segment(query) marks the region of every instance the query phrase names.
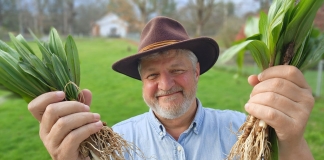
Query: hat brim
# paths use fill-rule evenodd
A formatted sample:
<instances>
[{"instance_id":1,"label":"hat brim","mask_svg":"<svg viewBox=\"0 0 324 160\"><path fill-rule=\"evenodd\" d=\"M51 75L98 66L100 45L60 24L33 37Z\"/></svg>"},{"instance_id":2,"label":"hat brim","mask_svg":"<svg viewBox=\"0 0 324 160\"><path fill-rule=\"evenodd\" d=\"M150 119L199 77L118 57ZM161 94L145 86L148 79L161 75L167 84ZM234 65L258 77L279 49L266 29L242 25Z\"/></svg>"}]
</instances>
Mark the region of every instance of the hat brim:
<instances>
[{"instance_id":1,"label":"hat brim","mask_svg":"<svg viewBox=\"0 0 324 160\"><path fill-rule=\"evenodd\" d=\"M199 37L201 38L197 38L181 41L177 43L172 44L156 48L143 52L129 56L118 61L113 64L112 68L116 71L123 74L136 79L141 80L141 78L138 71L138 65L139 59L145 56L149 55L153 53L164 51L172 49L184 49L191 50L196 56L200 65L200 74L203 74L213 66L217 60L219 55L219 47L216 41L210 38L206 37Z\"/></svg>"}]
</instances>

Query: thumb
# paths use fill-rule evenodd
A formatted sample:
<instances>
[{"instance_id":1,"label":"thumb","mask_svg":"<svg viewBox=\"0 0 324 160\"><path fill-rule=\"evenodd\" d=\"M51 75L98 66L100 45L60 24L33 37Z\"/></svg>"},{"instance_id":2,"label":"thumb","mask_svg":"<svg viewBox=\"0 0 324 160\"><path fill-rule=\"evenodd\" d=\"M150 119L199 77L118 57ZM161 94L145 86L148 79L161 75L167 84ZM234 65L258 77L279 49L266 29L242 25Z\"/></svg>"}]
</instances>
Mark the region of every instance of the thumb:
<instances>
[{"instance_id":1,"label":"thumb","mask_svg":"<svg viewBox=\"0 0 324 160\"><path fill-rule=\"evenodd\" d=\"M250 75L248 78L248 83L252 86L258 85L257 84L261 81L259 81L257 75Z\"/></svg>"},{"instance_id":2,"label":"thumb","mask_svg":"<svg viewBox=\"0 0 324 160\"><path fill-rule=\"evenodd\" d=\"M92 94L90 90L86 89L83 89L79 95L79 101L89 106L91 105L92 98Z\"/></svg>"}]
</instances>

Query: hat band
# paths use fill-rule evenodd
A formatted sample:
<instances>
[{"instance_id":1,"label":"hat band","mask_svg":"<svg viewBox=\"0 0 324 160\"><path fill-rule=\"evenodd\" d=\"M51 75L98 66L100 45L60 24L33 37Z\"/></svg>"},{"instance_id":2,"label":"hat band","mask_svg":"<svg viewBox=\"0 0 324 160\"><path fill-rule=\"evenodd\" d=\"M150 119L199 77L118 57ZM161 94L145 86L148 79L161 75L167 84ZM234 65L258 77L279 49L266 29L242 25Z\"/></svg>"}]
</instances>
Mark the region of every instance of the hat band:
<instances>
[{"instance_id":1,"label":"hat band","mask_svg":"<svg viewBox=\"0 0 324 160\"><path fill-rule=\"evenodd\" d=\"M147 46L142 48L139 52L143 52L146 51L160 47L172 44L179 42L179 40L166 40L164 41L156 42Z\"/></svg>"}]
</instances>

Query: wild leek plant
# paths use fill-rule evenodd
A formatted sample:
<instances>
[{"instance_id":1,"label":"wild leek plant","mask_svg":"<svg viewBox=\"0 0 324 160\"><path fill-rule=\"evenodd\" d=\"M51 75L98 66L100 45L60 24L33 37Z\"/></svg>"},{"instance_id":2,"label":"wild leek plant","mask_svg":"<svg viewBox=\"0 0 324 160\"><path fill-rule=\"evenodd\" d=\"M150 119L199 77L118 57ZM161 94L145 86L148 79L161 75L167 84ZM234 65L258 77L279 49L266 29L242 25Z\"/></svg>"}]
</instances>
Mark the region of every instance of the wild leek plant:
<instances>
[{"instance_id":1,"label":"wild leek plant","mask_svg":"<svg viewBox=\"0 0 324 160\"><path fill-rule=\"evenodd\" d=\"M318 61L324 52L324 37L318 36L320 35L313 27L313 22L317 11L322 5L324 0L274 0L270 7L268 14L261 12L258 27L259 33L249 37L225 51L221 56L219 60L220 62L224 62L230 59L235 55L238 54L239 59L238 64L242 64L242 58L245 50L249 50L256 63L261 70L277 65L292 65L302 70L311 64ZM249 115L246 121L239 129L240 134L229 155L228 154L228 159L233 159L238 158L242 160L278 159L278 149L275 131L271 127L266 125L263 121Z\"/></svg>"},{"instance_id":2,"label":"wild leek plant","mask_svg":"<svg viewBox=\"0 0 324 160\"><path fill-rule=\"evenodd\" d=\"M23 36L19 35L15 37L13 34L9 34L15 49L12 48L4 42L0 40L0 85L13 92L19 95L27 102L29 102L41 94L52 91L64 91L66 95L66 100L71 101L83 101L79 87L80 83L80 65L77 47L72 36L68 36L64 47L57 31L53 27L50 32L49 42L42 42L33 34L42 56L41 60L31 48ZM99 132L92 135L80 145L79 149L80 155L97 159L123 159L123 152L130 152L134 147L111 129L105 125Z\"/></svg>"}]
</instances>

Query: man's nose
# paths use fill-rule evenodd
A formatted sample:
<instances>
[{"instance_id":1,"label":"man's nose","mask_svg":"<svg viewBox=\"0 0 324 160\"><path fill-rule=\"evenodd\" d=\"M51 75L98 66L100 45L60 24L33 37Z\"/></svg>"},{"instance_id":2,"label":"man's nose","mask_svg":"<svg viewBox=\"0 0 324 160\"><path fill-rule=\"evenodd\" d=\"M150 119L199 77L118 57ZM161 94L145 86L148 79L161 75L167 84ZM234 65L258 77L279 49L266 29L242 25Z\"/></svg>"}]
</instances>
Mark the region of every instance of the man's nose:
<instances>
[{"instance_id":1,"label":"man's nose","mask_svg":"<svg viewBox=\"0 0 324 160\"><path fill-rule=\"evenodd\" d=\"M159 83L158 84L158 88L161 90L165 90L163 91L169 90L173 87L175 83L174 81L174 77L168 73L164 73L160 75Z\"/></svg>"}]
</instances>

